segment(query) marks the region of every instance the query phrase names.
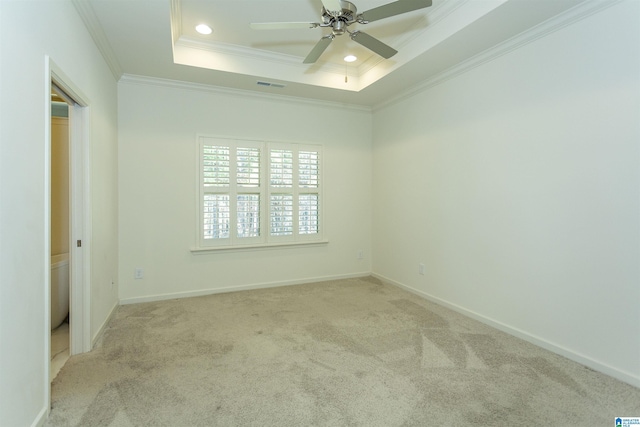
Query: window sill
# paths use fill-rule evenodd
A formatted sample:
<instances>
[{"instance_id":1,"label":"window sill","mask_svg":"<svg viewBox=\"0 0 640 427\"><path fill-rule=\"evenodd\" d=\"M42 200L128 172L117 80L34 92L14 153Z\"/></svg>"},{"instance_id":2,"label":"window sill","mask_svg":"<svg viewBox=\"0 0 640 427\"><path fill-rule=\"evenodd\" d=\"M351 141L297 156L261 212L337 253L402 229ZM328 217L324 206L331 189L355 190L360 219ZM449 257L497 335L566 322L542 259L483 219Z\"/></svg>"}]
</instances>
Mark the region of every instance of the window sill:
<instances>
[{"instance_id":1,"label":"window sill","mask_svg":"<svg viewBox=\"0 0 640 427\"><path fill-rule=\"evenodd\" d=\"M270 249L305 246L317 246L329 244L329 240L316 240L314 241L284 242L278 243L268 243L249 245L223 246L202 247L192 248L190 250L192 254L197 255L219 252L233 252L257 250Z\"/></svg>"}]
</instances>

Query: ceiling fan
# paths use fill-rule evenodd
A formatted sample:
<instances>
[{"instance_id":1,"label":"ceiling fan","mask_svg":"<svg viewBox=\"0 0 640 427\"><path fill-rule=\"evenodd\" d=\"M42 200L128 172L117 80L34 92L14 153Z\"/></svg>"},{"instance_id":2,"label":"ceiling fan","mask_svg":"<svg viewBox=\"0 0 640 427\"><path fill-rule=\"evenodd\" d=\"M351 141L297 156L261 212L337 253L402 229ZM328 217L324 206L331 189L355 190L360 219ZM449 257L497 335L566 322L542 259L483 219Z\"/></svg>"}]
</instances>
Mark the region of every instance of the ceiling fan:
<instances>
[{"instance_id":1,"label":"ceiling fan","mask_svg":"<svg viewBox=\"0 0 640 427\"><path fill-rule=\"evenodd\" d=\"M333 29L331 33L322 37L304 60L303 63L315 63L335 37L347 32L351 39L381 56L387 59L396 54L396 50L377 39L359 30L350 31L347 27L355 23L364 24L412 11L432 6L432 0L399 0L359 13L353 3L343 0L321 0L323 5L321 12L321 23L297 22L284 22L254 23L250 24L251 29L260 30L298 29L306 28L329 27Z\"/></svg>"}]
</instances>

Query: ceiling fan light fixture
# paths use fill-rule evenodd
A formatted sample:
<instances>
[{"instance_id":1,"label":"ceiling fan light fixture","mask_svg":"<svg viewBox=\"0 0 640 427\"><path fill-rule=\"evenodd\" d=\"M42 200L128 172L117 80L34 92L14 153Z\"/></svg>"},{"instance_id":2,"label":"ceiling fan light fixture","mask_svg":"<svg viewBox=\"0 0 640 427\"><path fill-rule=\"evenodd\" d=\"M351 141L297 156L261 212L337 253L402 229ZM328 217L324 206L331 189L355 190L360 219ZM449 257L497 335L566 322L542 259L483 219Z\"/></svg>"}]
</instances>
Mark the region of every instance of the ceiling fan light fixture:
<instances>
[{"instance_id":1,"label":"ceiling fan light fixture","mask_svg":"<svg viewBox=\"0 0 640 427\"><path fill-rule=\"evenodd\" d=\"M208 25L204 24L200 24L195 27L195 28L197 32L203 35L207 35L211 34L213 30Z\"/></svg>"},{"instance_id":2,"label":"ceiling fan light fixture","mask_svg":"<svg viewBox=\"0 0 640 427\"><path fill-rule=\"evenodd\" d=\"M354 62L358 59L357 58L355 55L348 55L344 57L344 61L349 63Z\"/></svg>"}]
</instances>

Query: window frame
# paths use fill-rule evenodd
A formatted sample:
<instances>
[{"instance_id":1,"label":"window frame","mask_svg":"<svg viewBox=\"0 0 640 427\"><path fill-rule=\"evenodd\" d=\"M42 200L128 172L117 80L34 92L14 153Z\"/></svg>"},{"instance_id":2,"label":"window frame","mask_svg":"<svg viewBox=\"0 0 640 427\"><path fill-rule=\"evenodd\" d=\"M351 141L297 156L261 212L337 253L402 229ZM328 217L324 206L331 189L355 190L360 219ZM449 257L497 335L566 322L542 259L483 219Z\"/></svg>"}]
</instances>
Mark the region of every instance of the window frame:
<instances>
[{"instance_id":1,"label":"window frame","mask_svg":"<svg viewBox=\"0 0 640 427\"><path fill-rule=\"evenodd\" d=\"M198 194L197 213L197 232L196 247L192 248L192 252L226 249L238 249L322 243L328 243L324 238L323 181L323 149L322 145L291 142L282 142L243 138L225 137L198 134L196 139L198 172L197 177ZM230 205L229 238L205 238L204 214L205 194L229 194ZM229 187L205 186L204 146L222 146L229 147ZM257 237L238 237L237 196L243 194L260 194L259 225L261 234ZM271 236L271 195L281 193L293 195L293 231L291 235L279 236ZM237 183L237 148L258 148L260 152L260 187L243 187ZM293 184L291 188L276 187L271 185L271 151L276 149L291 150L293 154ZM317 233L300 234L299 222L300 218L300 194L317 194L318 205L317 212ZM316 187L310 188L300 187L299 155L301 151L317 152L318 157L317 162L318 178Z\"/></svg>"}]
</instances>

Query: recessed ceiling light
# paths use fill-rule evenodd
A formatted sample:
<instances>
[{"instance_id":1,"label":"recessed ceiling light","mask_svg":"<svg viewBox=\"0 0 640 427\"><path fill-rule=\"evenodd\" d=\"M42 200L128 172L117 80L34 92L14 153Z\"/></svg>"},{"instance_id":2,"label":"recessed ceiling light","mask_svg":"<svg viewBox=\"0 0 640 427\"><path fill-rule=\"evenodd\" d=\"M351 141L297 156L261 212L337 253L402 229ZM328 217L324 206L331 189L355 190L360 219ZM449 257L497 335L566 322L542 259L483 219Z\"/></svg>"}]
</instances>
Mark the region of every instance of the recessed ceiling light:
<instances>
[{"instance_id":1,"label":"recessed ceiling light","mask_svg":"<svg viewBox=\"0 0 640 427\"><path fill-rule=\"evenodd\" d=\"M344 57L344 61L349 62L353 62L357 60L357 57L353 55L348 55Z\"/></svg>"},{"instance_id":2,"label":"recessed ceiling light","mask_svg":"<svg viewBox=\"0 0 640 427\"><path fill-rule=\"evenodd\" d=\"M205 24L200 24L195 27L195 28L198 33L205 35L211 34L212 32L212 28Z\"/></svg>"}]
</instances>

